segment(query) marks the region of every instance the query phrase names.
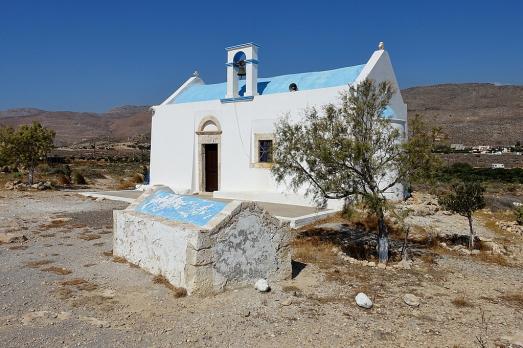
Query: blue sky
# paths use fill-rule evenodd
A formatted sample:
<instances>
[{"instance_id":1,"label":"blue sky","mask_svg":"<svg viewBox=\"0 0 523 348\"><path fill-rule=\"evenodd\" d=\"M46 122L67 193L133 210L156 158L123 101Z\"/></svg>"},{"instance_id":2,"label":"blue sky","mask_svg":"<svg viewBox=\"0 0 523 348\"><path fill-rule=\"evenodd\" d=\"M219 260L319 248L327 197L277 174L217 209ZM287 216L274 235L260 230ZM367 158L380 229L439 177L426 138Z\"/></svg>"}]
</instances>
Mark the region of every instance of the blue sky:
<instances>
[{"instance_id":1,"label":"blue sky","mask_svg":"<svg viewBox=\"0 0 523 348\"><path fill-rule=\"evenodd\" d=\"M494 1L304 1L118 1L0 0L0 110L18 107L35 107L52 110L103 111L114 106L130 104L138 105L159 103L182 83L197 69L208 84L225 80L225 46L253 41L260 45L260 77L290 73L321 70L365 63L380 41L384 41L392 59L401 88L422 85L455 82L487 82L507 84L523 84L523 1L516 0Z\"/></svg>"}]
</instances>

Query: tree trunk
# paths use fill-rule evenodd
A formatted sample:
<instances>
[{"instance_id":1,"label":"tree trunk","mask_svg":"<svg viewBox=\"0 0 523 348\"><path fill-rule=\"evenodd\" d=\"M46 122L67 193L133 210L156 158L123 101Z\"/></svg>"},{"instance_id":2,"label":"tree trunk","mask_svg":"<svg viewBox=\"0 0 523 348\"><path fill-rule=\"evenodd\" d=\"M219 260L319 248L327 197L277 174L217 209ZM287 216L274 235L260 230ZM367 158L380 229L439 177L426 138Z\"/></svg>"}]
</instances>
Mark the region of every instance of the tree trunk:
<instances>
[{"instance_id":1,"label":"tree trunk","mask_svg":"<svg viewBox=\"0 0 523 348\"><path fill-rule=\"evenodd\" d=\"M470 213L468 213L467 217L468 219L470 231L469 242L469 250L472 250L474 247L474 242L475 236L473 227L472 222L472 214Z\"/></svg>"},{"instance_id":2,"label":"tree trunk","mask_svg":"<svg viewBox=\"0 0 523 348\"><path fill-rule=\"evenodd\" d=\"M31 160L31 164L29 166L29 185L31 185L33 184L34 170L34 161Z\"/></svg>"},{"instance_id":3,"label":"tree trunk","mask_svg":"<svg viewBox=\"0 0 523 348\"><path fill-rule=\"evenodd\" d=\"M380 209L378 215L378 231L377 250L380 263L387 263L388 259L389 251L389 247L388 230L385 221L384 214L382 209Z\"/></svg>"}]
</instances>

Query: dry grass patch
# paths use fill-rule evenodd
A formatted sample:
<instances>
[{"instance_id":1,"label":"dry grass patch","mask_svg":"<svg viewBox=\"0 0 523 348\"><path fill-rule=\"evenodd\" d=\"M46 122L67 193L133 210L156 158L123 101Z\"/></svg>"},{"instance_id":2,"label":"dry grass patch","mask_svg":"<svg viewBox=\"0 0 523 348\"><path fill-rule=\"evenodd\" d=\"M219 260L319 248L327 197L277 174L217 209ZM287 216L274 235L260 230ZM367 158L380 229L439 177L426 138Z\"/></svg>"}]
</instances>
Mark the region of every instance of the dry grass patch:
<instances>
[{"instance_id":1,"label":"dry grass patch","mask_svg":"<svg viewBox=\"0 0 523 348\"><path fill-rule=\"evenodd\" d=\"M98 243L94 243L93 246L102 246L106 244L104 242L100 242Z\"/></svg>"},{"instance_id":2,"label":"dry grass patch","mask_svg":"<svg viewBox=\"0 0 523 348\"><path fill-rule=\"evenodd\" d=\"M474 307L474 305L466 299L465 298L464 296L460 296L451 301L456 307L462 307L460 308L469 307Z\"/></svg>"},{"instance_id":3,"label":"dry grass patch","mask_svg":"<svg viewBox=\"0 0 523 348\"><path fill-rule=\"evenodd\" d=\"M503 255L484 252L480 252L479 254L475 255L474 256L475 259L486 263L494 264L502 266L510 266L509 262Z\"/></svg>"},{"instance_id":4,"label":"dry grass patch","mask_svg":"<svg viewBox=\"0 0 523 348\"><path fill-rule=\"evenodd\" d=\"M78 236L78 238L84 240L89 241L102 238L101 237L101 236L97 234L82 234Z\"/></svg>"},{"instance_id":5,"label":"dry grass patch","mask_svg":"<svg viewBox=\"0 0 523 348\"><path fill-rule=\"evenodd\" d=\"M26 263L26 266L32 268L37 268L41 266L49 264L55 262L51 260L38 260L36 261L30 261Z\"/></svg>"},{"instance_id":6,"label":"dry grass patch","mask_svg":"<svg viewBox=\"0 0 523 348\"><path fill-rule=\"evenodd\" d=\"M93 283L87 282L80 284L76 286L77 289L83 291L92 291L97 289L98 287L98 285Z\"/></svg>"},{"instance_id":7,"label":"dry grass patch","mask_svg":"<svg viewBox=\"0 0 523 348\"><path fill-rule=\"evenodd\" d=\"M59 275L67 275L72 273L72 271L68 269L61 267L52 266L40 270L52 273Z\"/></svg>"},{"instance_id":8,"label":"dry grass patch","mask_svg":"<svg viewBox=\"0 0 523 348\"><path fill-rule=\"evenodd\" d=\"M310 262L327 264L336 263L336 254L332 251L336 249L336 247L332 242L319 240L318 238L296 238L292 243L293 259L295 259L306 263Z\"/></svg>"},{"instance_id":9,"label":"dry grass patch","mask_svg":"<svg viewBox=\"0 0 523 348\"><path fill-rule=\"evenodd\" d=\"M69 289L71 288L63 287L59 287L55 292L58 297L62 300L68 299L72 297L73 297L73 290Z\"/></svg>"},{"instance_id":10,"label":"dry grass patch","mask_svg":"<svg viewBox=\"0 0 523 348\"><path fill-rule=\"evenodd\" d=\"M153 283L158 284L164 285L167 288L172 291L175 298L178 298L187 296L187 292L185 288L183 288L177 287L171 284L164 276L160 275L156 275L153 279Z\"/></svg>"},{"instance_id":11,"label":"dry grass patch","mask_svg":"<svg viewBox=\"0 0 523 348\"><path fill-rule=\"evenodd\" d=\"M102 254L102 255L110 257L111 256L113 256L113 251L111 250L107 251L104 251Z\"/></svg>"},{"instance_id":12,"label":"dry grass patch","mask_svg":"<svg viewBox=\"0 0 523 348\"><path fill-rule=\"evenodd\" d=\"M83 284L88 282L84 279L80 278L75 278L73 279L72 279L60 282L61 285L65 286L78 285Z\"/></svg>"},{"instance_id":13,"label":"dry grass patch","mask_svg":"<svg viewBox=\"0 0 523 348\"><path fill-rule=\"evenodd\" d=\"M47 238L51 237L55 237L55 234L53 233L49 233L45 234L42 234L39 236Z\"/></svg>"},{"instance_id":14,"label":"dry grass patch","mask_svg":"<svg viewBox=\"0 0 523 348\"><path fill-rule=\"evenodd\" d=\"M129 262L123 257L118 256L114 256L112 259L113 262L117 263L121 263L124 264Z\"/></svg>"},{"instance_id":15,"label":"dry grass patch","mask_svg":"<svg viewBox=\"0 0 523 348\"><path fill-rule=\"evenodd\" d=\"M97 307L101 310L106 312L114 310L115 301L109 298L99 295L93 295L91 296L84 296L77 299L72 302L71 306L74 308L85 307L93 310L93 307Z\"/></svg>"},{"instance_id":16,"label":"dry grass patch","mask_svg":"<svg viewBox=\"0 0 523 348\"><path fill-rule=\"evenodd\" d=\"M519 292L521 293L516 293L506 294L502 296L499 297L506 302L507 302L520 308L523 308L523 292Z\"/></svg>"},{"instance_id":17,"label":"dry grass patch","mask_svg":"<svg viewBox=\"0 0 523 348\"><path fill-rule=\"evenodd\" d=\"M15 246L11 246L7 249L12 250L25 250L29 247L25 245L13 245Z\"/></svg>"}]
</instances>

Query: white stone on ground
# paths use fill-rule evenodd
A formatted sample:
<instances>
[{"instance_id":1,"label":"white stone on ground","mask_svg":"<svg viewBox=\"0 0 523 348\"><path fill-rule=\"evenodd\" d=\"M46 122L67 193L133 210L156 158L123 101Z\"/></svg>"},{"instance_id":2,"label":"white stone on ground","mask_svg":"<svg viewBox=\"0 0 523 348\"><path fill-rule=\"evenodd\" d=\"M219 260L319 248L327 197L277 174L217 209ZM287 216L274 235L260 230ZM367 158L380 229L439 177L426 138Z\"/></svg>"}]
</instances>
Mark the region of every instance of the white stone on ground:
<instances>
[{"instance_id":1,"label":"white stone on ground","mask_svg":"<svg viewBox=\"0 0 523 348\"><path fill-rule=\"evenodd\" d=\"M369 297L366 294L362 293L358 293L355 298L355 300L358 306L369 309L370 308L374 305L373 304Z\"/></svg>"},{"instance_id":2,"label":"white stone on ground","mask_svg":"<svg viewBox=\"0 0 523 348\"><path fill-rule=\"evenodd\" d=\"M417 307L420 305L420 301L418 297L412 294L405 294L403 297L403 301L408 305L410 306Z\"/></svg>"},{"instance_id":3,"label":"white stone on ground","mask_svg":"<svg viewBox=\"0 0 523 348\"><path fill-rule=\"evenodd\" d=\"M259 279L255 284L255 288L260 292L268 292L270 289L270 287L267 280L265 279Z\"/></svg>"}]
</instances>

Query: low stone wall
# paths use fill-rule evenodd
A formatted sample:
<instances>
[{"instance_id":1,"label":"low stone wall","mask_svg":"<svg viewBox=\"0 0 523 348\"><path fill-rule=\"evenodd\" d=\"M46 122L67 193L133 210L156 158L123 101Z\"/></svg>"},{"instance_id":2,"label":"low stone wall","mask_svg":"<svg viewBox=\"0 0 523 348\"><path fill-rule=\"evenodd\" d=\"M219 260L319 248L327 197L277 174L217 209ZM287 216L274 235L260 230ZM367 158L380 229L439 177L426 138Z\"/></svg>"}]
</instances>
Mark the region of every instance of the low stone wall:
<instances>
[{"instance_id":1,"label":"low stone wall","mask_svg":"<svg viewBox=\"0 0 523 348\"><path fill-rule=\"evenodd\" d=\"M186 288L188 294L207 294L220 291L227 287L231 287L252 284L259 278L265 278L271 280L279 280L291 277L290 229L287 223L281 222L253 202L242 202L234 201L228 204L215 216L203 226L171 220L163 217L142 213L135 210L142 200L152 193L145 193L136 203L129 206L126 210L114 212L114 240L113 253L126 259L153 274L161 274L175 286Z\"/></svg>"}]
</instances>

